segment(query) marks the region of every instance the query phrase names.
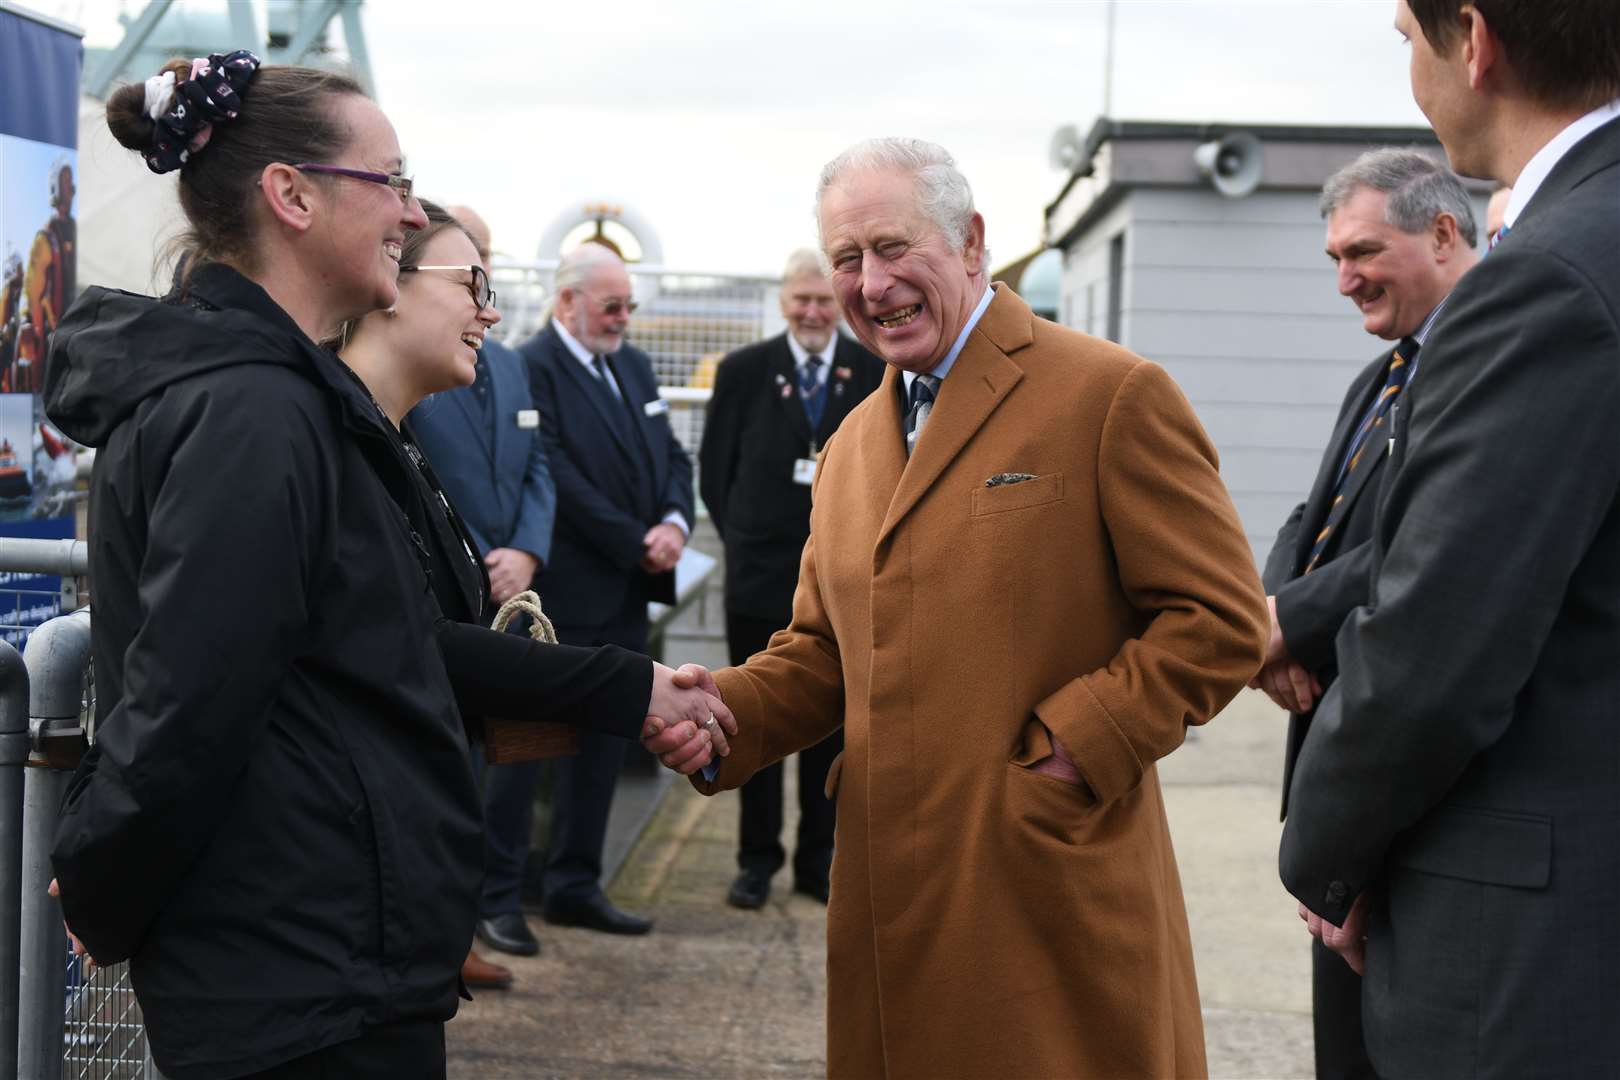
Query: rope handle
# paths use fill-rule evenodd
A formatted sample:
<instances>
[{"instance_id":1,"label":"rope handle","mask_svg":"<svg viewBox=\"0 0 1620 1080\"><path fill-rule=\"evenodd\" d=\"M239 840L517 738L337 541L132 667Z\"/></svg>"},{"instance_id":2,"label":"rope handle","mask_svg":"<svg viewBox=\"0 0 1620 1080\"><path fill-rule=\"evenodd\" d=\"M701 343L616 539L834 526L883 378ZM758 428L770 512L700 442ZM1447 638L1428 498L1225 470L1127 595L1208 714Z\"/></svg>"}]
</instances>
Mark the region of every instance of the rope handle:
<instances>
[{"instance_id":1,"label":"rope handle","mask_svg":"<svg viewBox=\"0 0 1620 1080\"><path fill-rule=\"evenodd\" d=\"M542 609L540 597L530 589L517 594L501 605L492 623L492 629L498 632L504 632L514 617L521 613L529 615L531 619L530 635L534 640L555 645L558 641L552 622Z\"/></svg>"}]
</instances>

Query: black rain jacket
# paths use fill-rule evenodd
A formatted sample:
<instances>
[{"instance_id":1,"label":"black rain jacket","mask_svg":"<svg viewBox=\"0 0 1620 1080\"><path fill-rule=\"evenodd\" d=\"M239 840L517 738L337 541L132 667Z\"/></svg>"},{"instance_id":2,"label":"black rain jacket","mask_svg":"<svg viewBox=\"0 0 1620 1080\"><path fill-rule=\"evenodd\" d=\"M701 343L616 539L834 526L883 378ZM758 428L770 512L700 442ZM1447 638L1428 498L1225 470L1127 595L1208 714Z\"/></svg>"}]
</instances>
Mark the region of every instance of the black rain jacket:
<instances>
[{"instance_id":1,"label":"black rain jacket","mask_svg":"<svg viewBox=\"0 0 1620 1080\"><path fill-rule=\"evenodd\" d=\"M128 959L155 1060L172 1080L240 1076L360 1035L366 1027L411 1019L447 1020L457 1011L459 967L471 943L482 864L482 821L463 717L494 713L578 723L632 738L638 734L651 683L650 661L623 651L544 646L445 618L435 598L422 484L374 402L339 359L313 344L261 288L226 266L199 265L185 291L162 300L92 287L68 314L55 335L46 388L46 412L67 435L99 449L89 506L98 738L69 785L52 854L67 922L102 963Z\"/></svg>"}]
</instances>

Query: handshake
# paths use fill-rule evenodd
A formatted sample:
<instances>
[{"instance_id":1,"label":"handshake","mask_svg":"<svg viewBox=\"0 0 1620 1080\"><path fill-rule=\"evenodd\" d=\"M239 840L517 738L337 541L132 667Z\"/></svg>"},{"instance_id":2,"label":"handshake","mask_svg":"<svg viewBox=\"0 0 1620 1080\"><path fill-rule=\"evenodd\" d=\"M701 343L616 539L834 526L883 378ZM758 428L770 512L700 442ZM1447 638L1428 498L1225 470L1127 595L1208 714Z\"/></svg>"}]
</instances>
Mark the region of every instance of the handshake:
<instances>
[{"instance_id":1,"label":"handshake","mask_svg":"<svg viewBox=\"0 0 1620 1080\"><path fill-rule=\"evenodd\" d=\"M642 732L642 745L667 767L684 775L689 775L730 753L728 737L737 734L737 721L721 699L719 691L709 671L700 665L687 664L676 670L655 662L652 691Z\"/></svg>"}]
</instances>

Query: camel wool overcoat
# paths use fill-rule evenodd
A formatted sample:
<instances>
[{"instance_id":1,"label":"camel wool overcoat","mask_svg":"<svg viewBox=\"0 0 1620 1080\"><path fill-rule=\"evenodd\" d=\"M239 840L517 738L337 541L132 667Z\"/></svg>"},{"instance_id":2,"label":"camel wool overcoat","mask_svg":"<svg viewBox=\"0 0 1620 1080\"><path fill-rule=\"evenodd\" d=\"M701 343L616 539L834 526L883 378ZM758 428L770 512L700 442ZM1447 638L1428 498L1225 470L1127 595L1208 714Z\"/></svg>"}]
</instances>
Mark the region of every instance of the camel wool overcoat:
<instances>
[{"instance_id":1,"label":"camel wool overcoat","mask_svg":"<svg viewBox=\"0 0 1620 1080\"><path fill-rule=\"evenodd\" d=\"M904 452L899 370L849 416L823 452L791 623L744 666L715 673L741 728L713 781L693 780L705 794L739 786L758 768L815 743L843 724L846 745L827 782L838 813L828 921L828 1074L841 1078L1198 1077L1206 1072L1200 1008L1185 909L1155 765L1235 695L1260 666L1270 624L1246 535L1219 476L1215 451L1183 395L1162 369L1116 346L1039 319L1001 284L947 376L911 458ZM1068 750L1085 782L1078 786L1029 768L1051 753L1050 731Z\"/></svg>"}]
</instances>

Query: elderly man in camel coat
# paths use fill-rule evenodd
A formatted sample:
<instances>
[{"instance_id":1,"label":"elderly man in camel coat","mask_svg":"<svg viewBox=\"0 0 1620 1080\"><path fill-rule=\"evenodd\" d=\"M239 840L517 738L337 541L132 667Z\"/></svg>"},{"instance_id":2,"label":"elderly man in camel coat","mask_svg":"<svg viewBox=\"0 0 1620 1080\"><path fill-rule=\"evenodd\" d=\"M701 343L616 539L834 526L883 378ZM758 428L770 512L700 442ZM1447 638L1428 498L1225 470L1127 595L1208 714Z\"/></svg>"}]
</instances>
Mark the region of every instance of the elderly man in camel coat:
<instances>
[{"instance_id":1,"label":"elderly man in camel coat","mask_svg":"<svg viewBox=\"0 0 1620 1080\"><path fill-rule=\"evenodd\" d=\"M712 676L740 725L727 756L693 780L705 794L740 786L754 771L844 729L845 747L826 784L838 816L828 921L828 1071L832 1077L1197 1077L1207 1069L1186 914L1154 763L1229 701L1261 665L1268 612L1244 534L1218 473L1216 455L1183 395L1160 368L1118 347L1038 319L1011 290L986 285L983 222L950 155L933 144L894 138L856 145L823 171L818 207L823 247L848 325L889 367L881 387L851 414L821 456L791 623L745 665Z\"/></svg>"}]
</instances>

